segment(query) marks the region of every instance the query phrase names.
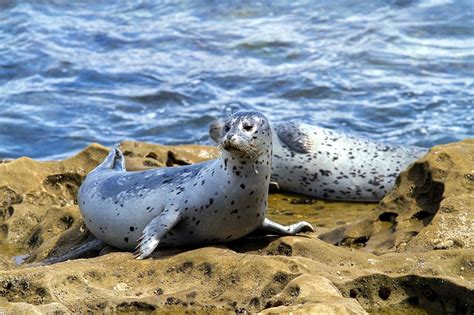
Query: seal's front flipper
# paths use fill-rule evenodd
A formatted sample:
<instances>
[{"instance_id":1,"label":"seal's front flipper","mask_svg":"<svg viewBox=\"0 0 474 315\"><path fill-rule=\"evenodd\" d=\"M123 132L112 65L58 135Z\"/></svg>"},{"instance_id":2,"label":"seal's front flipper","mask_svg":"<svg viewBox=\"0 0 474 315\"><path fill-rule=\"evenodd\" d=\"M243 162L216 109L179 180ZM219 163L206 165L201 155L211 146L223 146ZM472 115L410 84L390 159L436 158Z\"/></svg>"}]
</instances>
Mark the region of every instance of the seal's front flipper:
<instances>
[{"instance_id":1,"label":"seal's front flipper","mask_svg":"<svg viewBox=\"0 0 474 315\"><path fill-rule=\"evenodd\" d=\"M289 123L285 124L280 124L275 127L275 129L280 140L290 148L290 149L299 153L309 153L313 146L313 142L307 133L300 125L293 123Z\"/></svg>"},{"instance_id":2,"label":"seal's front flipper","mask_svg":"<svg viewBox=\"0 0 474 315\"><path fill-rule=\"evenodd\" d=\"M113 169L119 171L124 171L126 170L125 165L125 159L122 153L118 147L114 147L109 153L102 163L95 169Z\"/></svg>"},{"instance_id":3,"label":"seal's front flipper","mask_svg":"<svg viewBox=\"0 0 474 315\"><path fill-rule=\"evenodd\" d=\"M299 222L291 225L286 226L272 221L267 218L265 218L263 222L261 227L259 228L259 232L265 232L266 234L283 235L293 235L297 233L304 232L314 232L314 228L308 223L304 221Z\"/></svg>"},{"instance_id":4,"label":"seal's front flipper","mask_svg":"<svg viewBox=\"0 0 474 315\"><path fill-rule=\"evenodd\" d=\"M269 192L276 192L280 190L280 188L278 182L274 181L270 181L269 186Z\"/></svg>"},{"instance_id":5,"label":"seal's front flipper","mask_svg":"<svg viewBox=\"0 0 474 315\"><path fill-rule=\"evenodd\" d=\"M180 218L179 211L174 211L170 212L166 210L158 216L153 219L145 228L137 246L134 254L136 259L143 259L147 257L155 250L159 243L162 237L166 234L179 222Z\"/></svg>"}]
</instances>

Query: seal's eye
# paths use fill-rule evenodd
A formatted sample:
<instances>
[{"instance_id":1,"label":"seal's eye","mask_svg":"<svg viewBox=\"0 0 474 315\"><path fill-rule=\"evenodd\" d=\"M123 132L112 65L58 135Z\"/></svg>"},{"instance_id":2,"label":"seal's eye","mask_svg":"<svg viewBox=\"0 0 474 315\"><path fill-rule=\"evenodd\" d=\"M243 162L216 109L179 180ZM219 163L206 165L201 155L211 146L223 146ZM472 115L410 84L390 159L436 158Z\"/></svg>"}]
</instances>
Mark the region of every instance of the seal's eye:
<instances>
[{"instance_id":1,"label":"seal's eye","mask_svg":"<svg viewBox=\"0 0 474 315\"><path fill-rule=\"evenodd\" d=\"M253 128L253 126L251 125L244 125L243 128L245 131L251 131Z\"/></svg>"},{"instance_id":2,"label":"seal's eye","mask_svg":"<svg viewBox=\"0 0 474 315\"><path fill-rule=\"evenodd\" d=\"M227 124L224 128L224 131L227 132L230 130L230 126L228 125Z\"/></svg>"}]
</instances>

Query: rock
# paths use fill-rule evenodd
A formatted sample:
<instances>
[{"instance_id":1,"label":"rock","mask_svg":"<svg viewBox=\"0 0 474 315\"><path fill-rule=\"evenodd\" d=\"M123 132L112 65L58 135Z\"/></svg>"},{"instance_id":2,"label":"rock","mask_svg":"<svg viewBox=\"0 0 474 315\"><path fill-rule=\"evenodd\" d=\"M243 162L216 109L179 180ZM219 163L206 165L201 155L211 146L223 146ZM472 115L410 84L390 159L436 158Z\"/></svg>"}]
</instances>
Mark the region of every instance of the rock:
<instances>
[{"instance_id":1,"label":"rock","mask_svg":"<svg viewBox=\"0 0 474 315\"><path fill-rule=\"evenodd\" d=\"M263 314L289 313L298 314L368 314L355 299L344 298L338 289L333 285L331 281L326 278L307 274L303 274L290 281L287 285L284 290L267 302L266 306L270 307L260 312Z\"/></svg>"},{"instance_id":2,"label":"rock","mask_svg":"<svg viewBox=\"0 0 474 315\"><path fill-rule=\"evenodd\" d=\"M284 223L305 219L317 226L317 233L286 237L249 237L227 244L195 248L161 249L153 254L151 259L139 261L132 258L132 254L108 248L100 252L89 252L84 258L46 266L39 264L45 258L61 255L92 237L83 224L76 202L76 192L86 174L104 158L109 149L98 145L92 145L71 158L63 161L41 162L23 158L0 164L0 313L135 312L185 312L286 313L363 314L367 312L414 311L468 313L474 311L474 251L472 247L472 197L471 179L473 155L473 141L468 141L437 147L401 175L395 189L379 205L371 204L327 202L284 193L271 194L269 200L269 217ZM201 146L164 146L135 142L123 142L121 147L126 156L127 168L135 170L199 162L217 156L216 148ZM16 264L26 259L22 265Z\"/></svg>"},{"instance_id":3,"label":"rock","mask_svg":"<svg viewBox=\"0 0 474 315\"><path fill-rule=\"evenodd\" d=\"M438 239L433 242L434 244L434 249L448 249L453 247L454 245L455 244L453 240L440 240Z\"/></svg>"},{"instance_id":4,"label":"rock","mask_svg":"<svg viewBox=\"0 0 474 315\"><path fill-rule=\"evenodd\" d=\"M379 253L391 252L428 251L435 249L460 248L474 249L474 139L468 139L464 141L433 147L428 154L413 164L399 175L394 189L386 195L377 207L372 215L365 219L321 235L322 239L334 244L349 246L358 246L367 251Z\"/></svg>"}]
</instances>

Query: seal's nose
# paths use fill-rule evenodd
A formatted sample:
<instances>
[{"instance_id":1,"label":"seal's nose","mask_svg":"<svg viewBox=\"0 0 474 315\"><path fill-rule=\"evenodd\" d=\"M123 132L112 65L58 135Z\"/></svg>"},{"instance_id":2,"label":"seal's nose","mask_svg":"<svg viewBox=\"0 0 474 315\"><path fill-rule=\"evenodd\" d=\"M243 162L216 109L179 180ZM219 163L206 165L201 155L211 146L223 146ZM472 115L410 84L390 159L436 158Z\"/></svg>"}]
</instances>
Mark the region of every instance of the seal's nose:
<instances>
[{"instance_id":1,"label":"seal's nose","mask_svg":"<svg viewBox=\"0 0 474 315\"><path fill-rule=\"evenodd\" d=\"M232 147L236 140L236 135L232 133L228 133L225 137L222 144L223 144L223 148L227 150L228 149Z\"/></svg>"}]
</instances>

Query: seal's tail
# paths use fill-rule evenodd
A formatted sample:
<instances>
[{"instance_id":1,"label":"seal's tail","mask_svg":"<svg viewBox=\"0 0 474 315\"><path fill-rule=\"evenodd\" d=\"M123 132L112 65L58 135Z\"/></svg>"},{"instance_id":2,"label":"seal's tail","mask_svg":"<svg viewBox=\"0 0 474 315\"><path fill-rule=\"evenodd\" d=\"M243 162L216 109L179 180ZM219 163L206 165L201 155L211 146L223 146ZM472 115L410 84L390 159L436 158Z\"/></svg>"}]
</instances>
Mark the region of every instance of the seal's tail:
<instances>
[{"instance_id":1,"label":"seal's tail","mask_svg":"<svg viewBox=\"0 0 474 315\"><path fill-rule=\"evenodd\" d=\"M125 161L124 157L122 153L118 147L114 147L109 153L102 163L95 169L113 169L119 171L126 171L125 165Z\"/></svg>"}]
</instances>

